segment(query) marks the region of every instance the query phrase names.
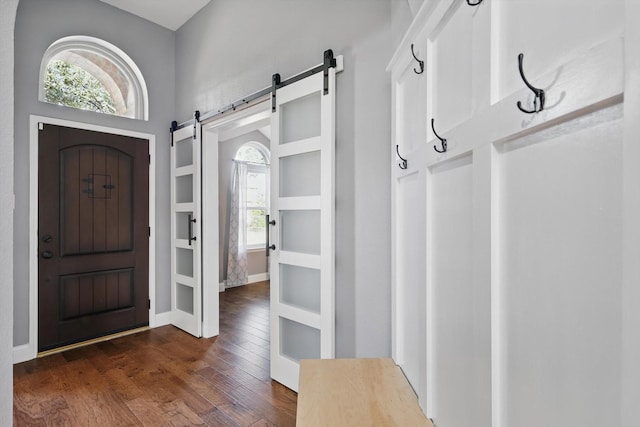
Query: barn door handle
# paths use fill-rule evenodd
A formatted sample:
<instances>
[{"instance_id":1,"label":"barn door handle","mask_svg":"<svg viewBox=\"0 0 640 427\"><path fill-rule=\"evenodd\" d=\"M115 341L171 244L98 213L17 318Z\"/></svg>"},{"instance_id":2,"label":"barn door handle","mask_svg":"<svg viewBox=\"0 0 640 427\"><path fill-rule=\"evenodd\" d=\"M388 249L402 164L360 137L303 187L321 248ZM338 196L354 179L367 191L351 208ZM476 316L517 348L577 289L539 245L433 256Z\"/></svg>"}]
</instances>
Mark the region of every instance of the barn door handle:
<instances>
[{"instance_id":1,"label":"barn door handle","mask_svg":"<svg viewBox=\"0 0 640 427\"><path fill-rule=\"evenodd\" d=\"M266 225L267 223L266 230L266 253L268 257L269 255L269 251L271 250L275 250L276 248L275 244L270 244L270 226L274 226L276 225L276 221L274 220L270 220L270 216L268 213L266 216Z\"/></svg>"},{"instance_id":2,"label":"barn door handle","mask_svg":"<svg viewBox=\"0 0 640 427\"><path fill-rule=\"evenodd\" d=\"M51 259L53 257L53 253L52 252L47 250L42 252L42 258L47 259Z\"/></svg>"},{"instance_id":3,"label":"barn door handle","mask_svg":"<svg viewBox=\"0 0 640 427\"><path fill-rule=\"evenodd\" d=\"M526 86L534 93L533 110L527 110L522 107L521 101L517 101L517 107L523 112L528 114L532 114L537 113L543 111L545 102L545 91L536 87L532 86L526 78L523 71L523 55L521 52L518 56L518 62L519 72L522 79Z\"/></svg>"},{"instance_id":4,"label":"barn door handle","mask_svg":"<svg viewBox=\"0 0 640 427\"><path fill-rule=\"evenodd\" d=\"M193 228L191 224L196 223L196 219L192 218L192 214L188 214L188 243L190 247L192 245L192 241L196 241L196 236L193 236Z\"/></svg>"}]
</instances>

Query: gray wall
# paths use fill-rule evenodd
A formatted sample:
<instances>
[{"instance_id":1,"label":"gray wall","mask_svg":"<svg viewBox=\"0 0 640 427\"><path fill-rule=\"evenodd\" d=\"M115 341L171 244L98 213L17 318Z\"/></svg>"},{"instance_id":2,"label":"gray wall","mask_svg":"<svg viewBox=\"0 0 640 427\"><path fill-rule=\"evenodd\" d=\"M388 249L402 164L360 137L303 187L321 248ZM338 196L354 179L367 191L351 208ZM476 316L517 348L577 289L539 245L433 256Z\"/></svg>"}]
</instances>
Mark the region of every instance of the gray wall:
<instances>
[{"instance_id":1,"label":"gray wall","mask_svg":"<svg viewBox=\"0 0 640 427\"><path fill-rule=\"evenodd\" d=\"M392 13L391 11L392 33L393 45L394 49L398 45L419 9L425 0L391 0Z\"/></svg>"},{"instance_id":2,"label":"gray wall","mask_svg":"<svg viewBox=\"0 0 640 427\"><path fill-rule=\"evenodd\" d=\"M13 243L12 239L13 219L13 127L9 125L0 126L0 181L4 185L0 185L0 269L1 273L0 278L0 425L11 425L13 410L12 406L13 400L12 335L13 267ZM18 0L0 0L0 68L0 110L5 121L12 124L14 115L13 106L14 93L13 82L14 48L13 44L14 34L14 22Z\"/></svg>"},{"instance_id":3,"label":"gray wall","mask_svg":"<svg viewBox=\"0 0 640 427\"><path fill-rule=\"evenodd\" d=\"M255 141L261 143L268 148L270 147L270 140L257 130L219 143L218 172L219 170L219 236L220 274L219 281L221 284L226 277L227 267L229 229L228 229L229 219L229 206L233 169L233 159L238 149L246 142ZM247 266L249 275L263 273L267 273L267 258L264 250L252 251L247 254ZM202 186L206 188L206 182Z\"/></svg>"},{"instance_id":4,"label":"gray wall","mask_svg":"<svg viewBox=\"0 0 640 427\"><path fill-rule=\"evenodd\" d=\"M15 185L16 203L14 233L14 346L28 343L29 314L28 299L29 274L28 263L29 155L29 115L34 114L154 134L157 148L156 203L157 250L156 277L156 311L162 312L170 310L169 191L169 158L168 129L174 117L175 47L175 33L96 0L21 0L18 7L15 34L15 162ZM103 39L117 46L127 53L139 67L146 81L149 94L149 122L70 109L44 103L38 101L38 76L42 55L50 44L59 38L71 35L86 35Z\"/></svg>"},{"instance_id":5,"label":"gray wall","mask_svg":"<svg viewBox=\"0 0 640 427\"><path fill-rule=\"evenodd\" d=\"M176 112L181 119L188 119L193 110L210 111L270 85L271 74L278 72L285 78L321 62L323 50L330 48L338 55L344 55L345 71L337 77L337 166L336 271L336 298L337 356L389 356L391 351L390 278L390 83L385 68L392 53L394 34L404 30L392 31L391 14L396 12L395 0L215 0L178 31L176 39Z\"/></svg>"}]
</instances>

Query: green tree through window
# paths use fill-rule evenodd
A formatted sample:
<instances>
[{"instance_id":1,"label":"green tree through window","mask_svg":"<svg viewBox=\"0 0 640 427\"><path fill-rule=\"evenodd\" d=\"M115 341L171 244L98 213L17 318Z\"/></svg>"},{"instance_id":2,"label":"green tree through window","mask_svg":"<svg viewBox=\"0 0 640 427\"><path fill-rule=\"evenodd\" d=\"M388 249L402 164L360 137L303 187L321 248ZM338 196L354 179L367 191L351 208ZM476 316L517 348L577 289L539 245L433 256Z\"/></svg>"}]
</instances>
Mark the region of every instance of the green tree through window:
<instances>
[{"instance_id":1,"label":"green tree through window","mask_svg":"<svg viewBox=\"0 0 640 427\"><path fill-rule=\"evenodd\" d=\"M102 83L84 69L61 60L53 60L48 64L44 79L45 99L48 102L60 105L97 112L109 114L115 114L116 111L115 104L110 94Z\"/></svg>"}]
</instances>

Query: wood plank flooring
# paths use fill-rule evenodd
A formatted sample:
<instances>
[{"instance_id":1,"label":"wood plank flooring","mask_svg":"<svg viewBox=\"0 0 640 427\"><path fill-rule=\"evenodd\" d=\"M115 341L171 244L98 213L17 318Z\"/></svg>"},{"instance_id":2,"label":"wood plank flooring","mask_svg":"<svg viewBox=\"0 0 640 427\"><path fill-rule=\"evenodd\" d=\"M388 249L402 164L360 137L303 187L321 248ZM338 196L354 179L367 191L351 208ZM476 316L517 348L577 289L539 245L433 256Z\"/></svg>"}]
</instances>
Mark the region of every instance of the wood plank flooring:
<instances>
[{"instance_id":1,"label":"wood plank flooring","mask_svg":"<svg viewBox=\"0 0 640 427\"><path fill-rule=\"evenodd\" d=\"M133 425L156 426L295 426L297 394L269 378L269 286L267 281L227 290L220 294L220 336L210 339L197 339L171 326L166 326L22 363L14 366L14 426L123 426Z\"/></svg>"}]
</instances>

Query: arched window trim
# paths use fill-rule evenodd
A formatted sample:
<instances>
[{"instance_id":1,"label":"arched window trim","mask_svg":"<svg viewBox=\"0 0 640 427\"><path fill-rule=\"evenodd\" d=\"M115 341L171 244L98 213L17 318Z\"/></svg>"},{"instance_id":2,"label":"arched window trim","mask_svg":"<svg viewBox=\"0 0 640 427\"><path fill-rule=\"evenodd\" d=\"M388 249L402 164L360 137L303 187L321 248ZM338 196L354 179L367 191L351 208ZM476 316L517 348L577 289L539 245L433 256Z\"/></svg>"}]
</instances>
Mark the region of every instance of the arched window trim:
<instances>
[{"instance_id":1,"label":"arched window trim","mask_svg":"<svg viewBox=\"0 0 640 427\"><path fill-rule=\"evenodd\" d=\"M241 149L248 146L257 149L262 155L265 160L265 165L268 166L270 165L270 152L268 148L263 144L259 142L255 141L248 141L250 142L243 143L236 151L234 158L235 161L242 161L237 158L239 153ZM254 163L250 163L253 164L258 165L260 164Z\"/></svg>"},{"instance_id":2,"label":"arched window trim","mask_svg":"<svg viewBox=\"0 0 640 427\"><path fill-rule=\"evenodd\" d=\"M43 55L40 68L38 97L40 101L46 102L44 84L44 79L49 62L56 56L65 51L82 50L102 56L114 63L125 76L130 83L130 92L133 97L134 110L132 118L144 120L149 120L149 107L147 86L144 78L141 72L135 63L126 53L116 46L110 43L94 37L77 35L61 38L50 45Z\"/></svg>"}]
</instances>

